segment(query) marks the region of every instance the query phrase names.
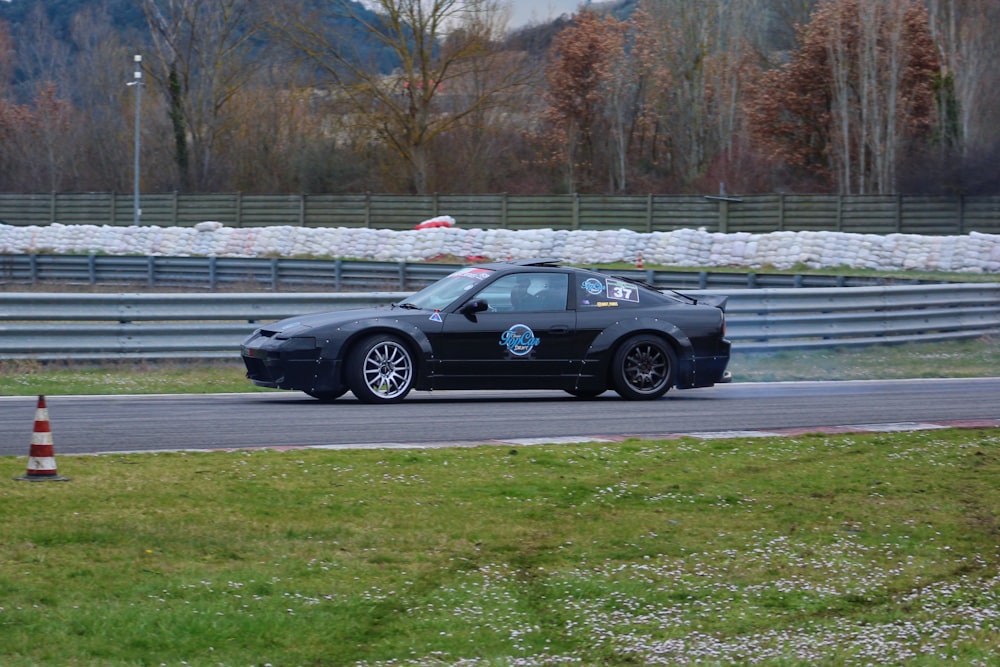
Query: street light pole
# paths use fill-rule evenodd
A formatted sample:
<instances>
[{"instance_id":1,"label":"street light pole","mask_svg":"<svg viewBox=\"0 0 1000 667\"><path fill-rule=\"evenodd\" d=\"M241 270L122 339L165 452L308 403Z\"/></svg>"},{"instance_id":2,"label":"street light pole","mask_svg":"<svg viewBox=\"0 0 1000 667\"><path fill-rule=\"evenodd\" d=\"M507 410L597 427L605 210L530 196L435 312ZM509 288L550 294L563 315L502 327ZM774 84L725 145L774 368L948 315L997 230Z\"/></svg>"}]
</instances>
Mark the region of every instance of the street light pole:
<instances>
[{"instance_id":1,"label":"street light pole","mask_svg":"<svg viewBox=\"0 0 1000 667\"><path fill-rule=\"evenodd\" d=\"M140 175L140 131L142 72L141 66L142 56L137 54L134 58L135 68L133 81L126 85L135 86L136 96L134 131L134 191L133 206L134 210L133 225L138 226L140 221L141 211L139 201Z\"/></svg>"}]
</instances>

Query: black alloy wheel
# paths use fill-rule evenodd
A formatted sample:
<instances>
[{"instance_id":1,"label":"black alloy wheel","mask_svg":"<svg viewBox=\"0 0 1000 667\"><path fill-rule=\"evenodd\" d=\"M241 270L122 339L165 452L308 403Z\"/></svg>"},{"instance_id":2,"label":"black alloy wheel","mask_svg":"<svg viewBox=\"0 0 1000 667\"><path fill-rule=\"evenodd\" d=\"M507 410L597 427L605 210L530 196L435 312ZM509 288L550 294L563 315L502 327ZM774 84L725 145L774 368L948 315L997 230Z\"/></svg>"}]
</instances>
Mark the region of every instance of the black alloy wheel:
<instances>
[{"instance_id":1,"label":"black alloy wheel","mask_svg":"<svg viewBox=\"0 0 1000 667\"><path fill-rule=\"evenodd\" d=\"M611 370L612 383L616 391L624 398L634 400L652 400L660 397L670 389L674 382L676 363L676 355L670 345L664 339L648 334L640 334L630 338L621 345L615 354Z\"/></svg>"}]
</instances>

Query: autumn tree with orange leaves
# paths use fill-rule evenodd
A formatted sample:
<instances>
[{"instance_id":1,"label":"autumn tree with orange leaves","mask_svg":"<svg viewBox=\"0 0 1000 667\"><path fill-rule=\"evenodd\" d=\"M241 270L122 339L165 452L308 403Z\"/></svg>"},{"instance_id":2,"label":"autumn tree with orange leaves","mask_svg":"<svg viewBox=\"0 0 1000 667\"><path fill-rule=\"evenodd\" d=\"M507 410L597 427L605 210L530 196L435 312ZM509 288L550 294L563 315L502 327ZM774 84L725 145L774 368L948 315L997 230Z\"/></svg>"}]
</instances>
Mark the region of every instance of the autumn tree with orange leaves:
<instances>
[{"instance_id":1,"label":"autumn tree with orange leaves","mask_svg":"<svg viewBox=\"0 0 1000 667\"><path fill-rule=\"evenodd\" d=\"M935 126L935 79L941 69L924 6L914 0L889 0L869 3L859 0L828 0L817 6L809 23L799 31L799 47L785 66L763 74L747 107L754 141L776 161L811 171L843 194L883 194L895 192L897 168L910 150L930 140Z\"/></svg>"},{"instance_id":2,"label":"autumn tree with orange leaves","mask_svg":"<svg viewBox=\"0 0 1000 667\"><path fill-rule=\"evenodd\" d=\"M623 82L614 75L622 76L627 69L620 66L625 56L624 46L625 26L611 17L603 18L590 11L583 11L576 17L575 22L557 35L552 46L554 57L546 72L548 106L543 115L549 132L545 138L551 163L561 165L564 177L564 187L568 192L592 191L604 183L602 176L610 167L604 145L609 136L608 114L614 115L612 86Z\"/></svg>"}]
</instances>

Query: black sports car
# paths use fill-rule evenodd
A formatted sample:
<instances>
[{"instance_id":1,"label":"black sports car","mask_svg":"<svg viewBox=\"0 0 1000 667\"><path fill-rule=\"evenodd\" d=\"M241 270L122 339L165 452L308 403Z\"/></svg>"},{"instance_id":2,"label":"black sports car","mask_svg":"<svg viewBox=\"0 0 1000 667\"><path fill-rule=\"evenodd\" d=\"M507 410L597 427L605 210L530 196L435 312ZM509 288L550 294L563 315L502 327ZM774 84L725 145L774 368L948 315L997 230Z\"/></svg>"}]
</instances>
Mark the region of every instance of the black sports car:
<instances>
[{"instance_id":1,"label":"black sports car","mask_svg":"<svg viewBox=\"0 0 1000 667\"><path fill-rule=\"evenodd\" d=\"M657 399L674 386L680 389L709 386L729 380L730 343L725 337L725 296L702 296L697 298L585 269L560 266L558 260L525 260L464 267L392 306L329 312L290 318L258 329L241 344L248 379L260 386L303 391L321 400L334 400L350 390L362 403L400 402L411 390L472 389L557 389L579 397L594 397L612 388L625 399Z\"/></svg>"}]
</instances>

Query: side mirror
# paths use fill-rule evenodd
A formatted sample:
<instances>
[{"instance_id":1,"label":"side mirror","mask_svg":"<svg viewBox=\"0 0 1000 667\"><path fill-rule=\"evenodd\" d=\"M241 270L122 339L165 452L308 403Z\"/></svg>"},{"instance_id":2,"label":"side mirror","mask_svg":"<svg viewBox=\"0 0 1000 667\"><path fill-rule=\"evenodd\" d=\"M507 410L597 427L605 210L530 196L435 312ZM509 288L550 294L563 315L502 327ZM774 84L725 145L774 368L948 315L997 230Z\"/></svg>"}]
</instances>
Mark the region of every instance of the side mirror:
<instances>
[{"instance_id":1,"label":"side mirror","mask_svg":"<svg viewBox=\"0 0 1000 667\"><path fill-rule=\"evenodd\" d=\"M483 299L475 299L464 304L460 311L463 314L473 320L476 314L488 310L489 306L488 302Z\"/></svg>"}]
</instances>

